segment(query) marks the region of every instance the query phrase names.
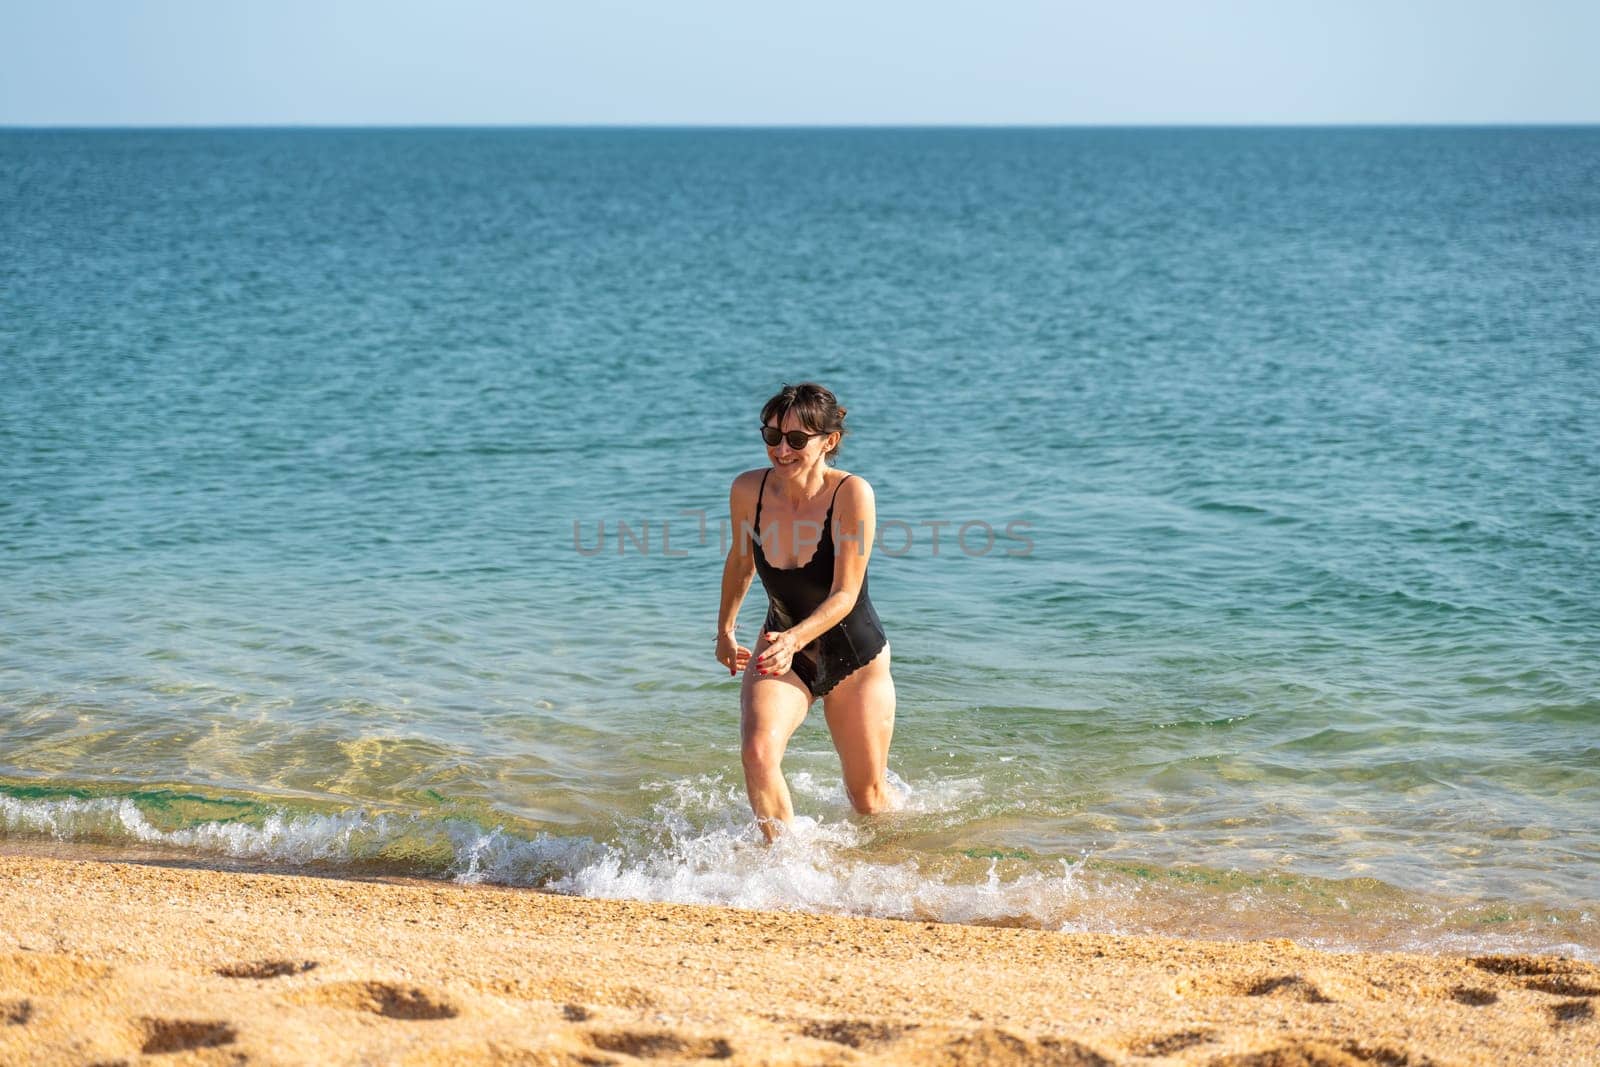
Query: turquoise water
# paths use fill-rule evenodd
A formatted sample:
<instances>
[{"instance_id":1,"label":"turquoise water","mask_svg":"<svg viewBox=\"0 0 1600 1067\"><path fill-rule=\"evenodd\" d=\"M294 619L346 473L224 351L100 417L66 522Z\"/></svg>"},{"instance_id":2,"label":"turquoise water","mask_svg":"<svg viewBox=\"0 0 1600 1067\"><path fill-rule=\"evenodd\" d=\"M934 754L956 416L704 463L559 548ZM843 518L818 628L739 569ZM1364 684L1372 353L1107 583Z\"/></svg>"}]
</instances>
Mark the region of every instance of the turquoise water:
<instances>
[{"instance_id":1,"label":"turquoise water","mask_svg":"<svg viewBox=\"0 0 1600 1067\"><path fill-rule=\"evenodd\" d=\"M494 881L578 893L1080 929L1295 938L1319 946L1563 951L1600 959L1600 152L1600 129L0 132L0 835L22 848L50 839L205 860ZM871 565L873 597L893 644L900 707L891 762L908 810L876 821L850 813L820 709L795 736L787 763L801 821L779 849L759 847L738 769L737 683L712 658L728 482L764 461L756 413L781 382L824 381L852 411L841 466L872 481L885 530ZM765 607L757 584L741 615L747 645Z\"/></svg>"}]
</instances>

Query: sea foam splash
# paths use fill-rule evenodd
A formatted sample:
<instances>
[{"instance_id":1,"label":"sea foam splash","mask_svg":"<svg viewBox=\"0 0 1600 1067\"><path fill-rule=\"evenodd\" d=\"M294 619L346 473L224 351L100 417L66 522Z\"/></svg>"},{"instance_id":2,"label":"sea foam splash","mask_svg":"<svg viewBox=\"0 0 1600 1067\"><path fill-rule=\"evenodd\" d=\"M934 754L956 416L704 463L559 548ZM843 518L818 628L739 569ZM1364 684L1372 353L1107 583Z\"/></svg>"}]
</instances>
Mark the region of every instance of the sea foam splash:
<instances>
[{"instance_id":1,"label":"sea foam splash","mask_svg":"<svg viewBox=\"0 0 1600 1067\"><path fill-rule=\"evenodd\" d=\"M963 883L928 872L914 855L891 863L862 856L871 835L849 817L841 784L825 785L804 772L793 776L797 794L826 801L823 816L796 816L788 832L768 846L751 818L742 789L715 774L646 785L663 793L646 816L619 820L614 840L544 834L527 836L465 820L353 809L327 814L270 811L252 820L209 821L163 830L129 797L16 797L0 794L0 834L45 834L63 840L126 842L236 859L292 865L374 865L462 882L525 886L590 897L785 909L894 918L1078 928L1062 918L1068 902L1084 903L1073 865L1001 879L993 859L982 882ZM971 794L977 783L955 782L920 791L892 776L908 814L947 810Z\"/></svg>"},{"instance_id":2,"label":"sea foam splash","mask_svg":"<svg viewBox=\"0 0 1600 1067\"><path fill-rule=\"evenodd\" d=\"M918 852L895 845L895 816L855 819L838 781L796 772L790 784L813 814L797 816L788 832L768 846L751 818L742 786L714 774L644 784L641 788L658 795L644 815L619 818L605 841L579 835L526 834L461 818L351 809L319 815L256 807L247 818L213 819L165 830L132 797L12 796L0 791L0 835L45 835L67 841L133 844L266 864L371 870L476 883L529 887L588 897L701 904L1087 932L1235 938L1292 936L1306 945L1335 951L1367 949L1457 953L1536 952L1600 960L1594 944L1570 936L1594 928L1596 917L1584 912L1565 928L1536 921L1488 925L1480 907L1411 900L1361 916L1320 913L1295 899L1252 884L1221 889L1119 873L1116 863L1041 858L1009 863ZM935 782L916 788L894 779L911 817L957 815L971 799L974 782Z\"/></svg>"},{"instance_id":3,"label":"sea foam splash","mask_svg":"<svg viewBox=\"0 0 1600 1067\"><path fill-rule=\"evenodd\" d=\"M20 798L0 794L0 833L43 834L62 840L134 843L208 855L289 865L385 863L419 874L454 875L470 866L484 836L480 827L465 820L433 819L412 815L354 809L324 814L267 811L256 823L239 820L201 821L185 827L166 830L154 825L132 797L72 797ZM550 858L570 854L587 839L571 839L548 851Z\"/></svg>"},{"instance_id":4,"label":"sea foam splash","mask_svg":"<svg viewBox=\"0 0 1600 1067\"><path fill-rule=\"evenodd\" d=\"M786 833L769 846L753 823L742 789L714 774L646 786L666 791L647 816L620 824L619 843L600 845L600 856L586 855L562 874L543 883L544 888L588 897L710 904L958 922L986 922L1059 927L1065 903L1082 898L1073 866L1063 861L1060 872L1028 872L1008 881L1001 879L992 860L985 881L975 884L950 881L925 871L915 857L889 863L861 857L870 835L849 819L797 815ZM497 830L485 836L459 880L523 884L524 852L548 853L541 843L516 840ZM946 784L924 796L891 774L891 785L901 792L905 814L938 810L971 792L966 783ZM791 776L794 793L830 799L847 812L842 786L824 786L806 771Z\"/></svg>"}]
</instances>

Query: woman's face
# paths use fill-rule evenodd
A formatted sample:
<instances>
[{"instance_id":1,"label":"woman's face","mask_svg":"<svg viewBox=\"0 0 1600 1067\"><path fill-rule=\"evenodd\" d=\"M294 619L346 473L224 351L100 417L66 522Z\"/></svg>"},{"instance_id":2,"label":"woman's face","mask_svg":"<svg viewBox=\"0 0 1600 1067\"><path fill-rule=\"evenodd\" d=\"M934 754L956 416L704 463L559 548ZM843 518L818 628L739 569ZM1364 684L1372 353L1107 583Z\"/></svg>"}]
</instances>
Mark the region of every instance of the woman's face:
<instances>
[{"instance_id":1,"label":"woman's face","mask_svg":"<svg viewBox=\"0 0 1600 1067\"><path fill-rule=\"evenodd\" d=\"M833 434L821 434L807 439L803 447L799 449L793 448L786 437L773 446L766 446L769 458L780 474L792 477L811 472L825 463L826 449ZM785 413L777 428L785 432L797 430L806 433L814 432L801 423L799 416L792 410ZM774 425L769 421L767 425Z\"/></svg>"}]
</instances>

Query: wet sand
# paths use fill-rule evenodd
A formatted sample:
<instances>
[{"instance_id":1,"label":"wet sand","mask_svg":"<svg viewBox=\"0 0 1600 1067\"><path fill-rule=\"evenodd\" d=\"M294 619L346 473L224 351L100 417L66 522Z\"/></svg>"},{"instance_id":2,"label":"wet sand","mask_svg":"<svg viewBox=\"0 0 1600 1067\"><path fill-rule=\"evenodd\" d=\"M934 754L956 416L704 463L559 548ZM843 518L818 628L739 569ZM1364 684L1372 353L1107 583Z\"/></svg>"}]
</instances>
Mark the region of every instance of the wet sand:
<instances>
[{"instance_id":1,"label":"wet sand","mask_svg":"<svg viewBox=\"0 0 1600 1067\"><path fill-rule=\"evenodd\" d=\"M1600 966L1552 957L1453 957L1384 953L1328 954L1280 941L1224 942L1061 933L572 898L527 890L392 880L368 881L22 854L0 854L0 1064L597 1064L618 1063L1204 1065L1267 1067L1600 1063Z\"/></svg>"}]
</instances>

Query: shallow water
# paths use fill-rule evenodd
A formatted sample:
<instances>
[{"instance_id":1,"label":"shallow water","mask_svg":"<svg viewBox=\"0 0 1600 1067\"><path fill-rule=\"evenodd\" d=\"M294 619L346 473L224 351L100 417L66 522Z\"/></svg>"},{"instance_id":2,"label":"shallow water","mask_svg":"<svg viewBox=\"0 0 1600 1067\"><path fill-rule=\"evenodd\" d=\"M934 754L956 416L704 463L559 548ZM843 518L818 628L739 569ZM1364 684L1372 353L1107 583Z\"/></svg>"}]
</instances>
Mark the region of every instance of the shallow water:
<instances>
[{"instance_id":1,"label":"shallow water","mask_svg":"<svg viewBox=\"0 0 1600 1067\"><path fill-rule=\"evenodd\" d=\"M1292 938L1335 947L1558 950L1600 959L1600 541L1599 129L0 132L0 588L0 833L331 869L508 882L580 893L1087 929ZM820 713L799 731L786 762L802 820L782 849L758 848L738 771L737 688L711 657L728 480L763 461L756 412L781 381L828 382L853 413L841 465L873 482L883 529L871 566L873 597L893 644L899 711L891 765L908 810L873 821L850 813ZM742 613L747 645L765 607L757 584Z\"/></svg>"}]
</instances>

